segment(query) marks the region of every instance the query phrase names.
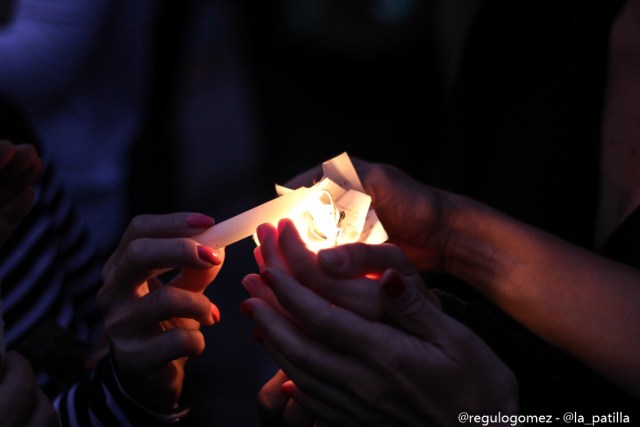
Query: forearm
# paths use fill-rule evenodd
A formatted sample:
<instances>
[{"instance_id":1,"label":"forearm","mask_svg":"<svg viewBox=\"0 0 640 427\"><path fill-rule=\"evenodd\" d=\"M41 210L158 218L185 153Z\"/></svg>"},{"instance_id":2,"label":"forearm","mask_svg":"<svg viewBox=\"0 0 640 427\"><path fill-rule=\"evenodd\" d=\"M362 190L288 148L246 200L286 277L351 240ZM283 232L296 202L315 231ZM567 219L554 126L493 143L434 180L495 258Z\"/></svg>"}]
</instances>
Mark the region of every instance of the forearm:
<instances>
[{"instance_id":1,"label":"forearm","mask_svg":"<svg viewBox=\"0 0 640 427\"><path fill-rule=\"evenodd\" d=\"M603 375L636 395L640 395L640 287L640 271L615 262L561 240L551 235L514 220L483 205L462 198L456 202L462 206L452 226L452 236L445 254L447 272L469 283L515 319L546 341L567 351Z\"/></svg>"}]
</instances>

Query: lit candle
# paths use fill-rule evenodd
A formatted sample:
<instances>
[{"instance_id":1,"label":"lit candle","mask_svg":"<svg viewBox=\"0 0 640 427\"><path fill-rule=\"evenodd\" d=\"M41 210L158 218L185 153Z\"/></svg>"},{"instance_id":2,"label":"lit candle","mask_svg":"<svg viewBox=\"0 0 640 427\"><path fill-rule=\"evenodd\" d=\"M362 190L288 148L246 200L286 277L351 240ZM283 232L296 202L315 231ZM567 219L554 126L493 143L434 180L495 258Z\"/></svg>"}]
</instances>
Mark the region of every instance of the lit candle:
<instances>
[{"instance_id":1,"label":"lit candle","mask_svg":"<svg viewBox=\"0 0 640 427\"><path fill-rule=\"evenodd\" d=\"M214 248L224 247L252 235L260 224L265 223L277 224L281 218L289 218L293 221L301 236L309 248L314 251L342 244L360 241L367 243L381 243L387 240L387 235L371 207L371 199L363 190L359 179L347 154L343 154L323 163L324 178L311 187L302 187L295 190L276 185L276 190L279 196L272 200L218 224L195 238L198 242Z\"/></svg>"}]
</instances>

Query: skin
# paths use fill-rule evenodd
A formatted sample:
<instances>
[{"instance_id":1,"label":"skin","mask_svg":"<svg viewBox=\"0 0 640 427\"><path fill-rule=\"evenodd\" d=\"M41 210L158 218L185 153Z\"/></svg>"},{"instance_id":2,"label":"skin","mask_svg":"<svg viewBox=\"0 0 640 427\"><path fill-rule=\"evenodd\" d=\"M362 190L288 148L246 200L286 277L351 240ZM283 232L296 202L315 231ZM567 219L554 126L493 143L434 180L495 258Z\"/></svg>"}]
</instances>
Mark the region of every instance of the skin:
<instances>
[{"instance_id":1,"label":"skin","mask_svg":"<svg viewBox=\"0 0 640 427\"><path fill-rule=\"evenodd\" d=\"M11 351L4 354L0 353L0 425L8 427L44 427L57 425L57 418L51 403L36 383L33 369L27 360L17 352ZM4 243L20 220L24 217L32 204L34 193L32 186L38 177L43 166L34 147L26 144L14 145L8 141L0 140L0 244Z\"/></svg>"},{"instance_id":2,"label":"skin","mask_svg":"<svg viewBox=\"0 0 640 427\"><path fill-rule=\"evenodd\" d=\"M319 420L319 425L399 425L420 426L425 424L450 425L457 423L457 415L462 411L515 413L517 409L517 385L511 373L486 344L465 327L443 313L435 302L425 291L419 273L396 246L354 244L341 247L352 258L351 274L336 278L323 271L321 264L335 262L330 250L315 254L307 250L290 220L282 220L277 230L266 224L259 228L261 276L248 275L243 282L253 297L243 303L242 310L252 318L258 331L255 335L283 370L261 389L259 397L265 421L271 425L310 425L311 420Z\"/></svg>"},{"instance_id":3,"label":"skin","mask_svg":"<svg viewBox=\"0 0 640 427\"><path fill-rule=\"evenodd\" d=\"M141 403L152 409L163 412L169 412L176 407L183 390L184 370L188 357L202 354L205 344L200 325L212 325L220 320L219 309L202 293L220 272L225 253L198 244L191 237L203 232L214 221L198 214L178 213L166 215L145 215L134 218L125 232L121 242L103 269L104 284L97 296L105 321L105 331L120 378L129 393ZM161 282L162 274L176 269L176 275L166 283ZM193 218L200 219L194 224Z\"/></svg>"},{"instance_id":4,"label":"skin","mask_svg":"<svg viewBox=\"0 0 640 427\"><path fill-rule=\"evenodd\" d=\"M397 244L422 271L438 271L460 278L486 296L531 331L551 344L564 350L634 396L640 396L640 323L637 316L640 305L640 271L600 256L519 221L476 201L421 184L394 167L357 161L356 168L367 193L371 195L373 206L390 237L390 242ZM349 274L349 261L338 266L325 265L334 275ZM302 182L317 176L318 171L311 171L296 180Z\"/></svg>"},{"instance_id":5,"label":"skin","mask_svg":"<svg viewBox=\"0 0 640 427\"><path fill-rule=\"evenodd\" d=\"M36 384L34 372L28 361L18 353L10 351L2 361L0 368L0 425L8 427L50 427L58 425L56 415L50 401Z\"/></svg>"}]
</instances>

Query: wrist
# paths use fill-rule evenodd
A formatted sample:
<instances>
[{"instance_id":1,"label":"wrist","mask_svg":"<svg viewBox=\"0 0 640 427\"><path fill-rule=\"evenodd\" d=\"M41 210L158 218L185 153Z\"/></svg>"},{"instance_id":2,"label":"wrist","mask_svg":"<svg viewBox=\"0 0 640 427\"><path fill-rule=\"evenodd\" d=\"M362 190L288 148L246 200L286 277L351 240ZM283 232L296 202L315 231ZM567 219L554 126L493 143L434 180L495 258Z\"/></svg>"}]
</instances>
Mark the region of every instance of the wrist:
<instances>
[{"instance_id":1,"label":"wrist","mask_svg":"<svg viewBox=\"0 0 640 427\"><path fill-rule=\"evenodd\" d=\"M458 278L477 288L481 288L499 274L504 274L509 262L507 254L500 250L499 240L503 234L508 240L509 236L504 227L504 215L478 202L463 196L456 195L451 197L450 206L451 213L447 225L447 237L443 251L443 261L444 273Z\"/></svg>"}]
</instances>

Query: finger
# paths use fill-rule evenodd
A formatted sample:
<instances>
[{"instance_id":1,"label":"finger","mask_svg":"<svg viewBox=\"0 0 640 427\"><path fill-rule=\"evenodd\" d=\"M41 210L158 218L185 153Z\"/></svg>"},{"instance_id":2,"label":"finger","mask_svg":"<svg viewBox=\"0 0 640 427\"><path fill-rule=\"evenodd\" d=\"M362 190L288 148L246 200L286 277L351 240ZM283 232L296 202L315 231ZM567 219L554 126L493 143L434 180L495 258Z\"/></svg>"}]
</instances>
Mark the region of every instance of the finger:
<instances>
[{"instance_id":1,"label":"finger","mask_svg":"<svg viewBox=\"0 0 640 427\"><path fill-rule=\"evenodd\" d=\"M337 351L324 342L325 337L320 337L324 341L319 341L312 338L293 323L260 300L250 299L243 303L248 311L261 335L266 348L285 372L292 375L288 370L294 368L313 376L332 383L341 384L346 377L351 380L344 386L347 388L358 387L365 379L370 377L367 366L349 356ZM292 377L297 383L301 379Z\"/></svg>"},{"instance_id":2,"label":"finger","mask_svg":"<svg viewBox=\"0 0 640 427\"><path fill-rule=\"evenodd\" d=\"M113 349L119 367L134 374L147 371L151 367L161 367L172 361L183 358L200 355L204 351L205 345L204 335L198 330L179 328L174 328L144 339L120 340L113 340Z\"/></svg>"},{"instance_id":3,"label":"finger","mask_svg":"<svg viewBox=\"0 0 640 427\"><path fill-rule=\"evenodd\" d=\"M120 306L108 315L105 321L105 327L109 337L127 337L146 336L157 331L157 325L161 322L176 318L192 319L196 322L211 325L215 321L210 300L204 295L168 286L164 286L131 303Z\"/></svg>"},{"instance_id":4,"label":"finger","mask_svg":"<svg viewBox=\"0 0 640 427\"><path fill-rule=\"evenodd\" d=\"M385 310L395 323L407 331L430 342L435 343L441 341L442 331L448 329L445 316L417 287L405 282L403 277L393 270L389 270L381 277L382 299Z\"/></svg>"},{"instance_id":5,"label":"finger","mask_svg":"<svg viewBox=\"0 0 640 427\"><path fill-rule=\"evenodd\" d=\"M8 425L24 425L29 418L31 413L34 409L38 391L33 370L29 362L17 352L10 351L6 353L2 361L4 365L2 375L0 378L0 414L2 414Z\"/></svg>"},{"instance_id":6,"label":"finger","mask_svg":"<svg viewBox=\"0 0 640 427\"><path fill-rule=\"evenodd\" d=\"M389 244L372 245L361 243L352 243L318 251L318 262L323 271L333 277L342 278L352 278L370 274L381 275L386 269L393 268L404 276L415 276L419 275L418 271L404 254L397 246Z\"/></svg>"},{"instance_id":7,"label":"finger","mask_svg":"<svg viewBox=\"0 0 640 427\"><path fill-rule=\"evenodd\" d=\"M263 258L261 252L261 246L256 246L253 251L254 258L258 267L259 271L260 271L264 270L265 266Z\"/></svg>"},{"instance_id":8,"label":"finger","mask_svg":"<svg viewBox=\"0 0 640 427\"><path fill-rule=\"evenodd\" d=\"M192 237L202 233L205 230L214 224L214 220L208 216L196 213L174 213L163 215L140 215L133 218L125 231L121 240L115 252L118 259L121 255L121 253L125 252L130 242L140 238L165 238Z\"/></svg>"},{"instance_id":9,"label":"finger","mask_svg":"<svg viewBox=\"0 0 640 427\"><path fill-rule=\"evenodd\" d=\"M261 225L255 230L260 244L260 255L263 267L260 271L261 271L265 268L286 268L286 264L280 254L278 246L278 233L275 227L272 224L266 223Z\"/></svg>"},{"instance_id":10,"label":"finger","mask_svg":"<svg viewBox=\"0 0 640 427\"><path fill-rule=\"evenodd\" d=\"M312 427L314 424L314 418L310 411L293 399L289 399L286 395L284 396L288 398L284 409L282 412L282 423L286 426L306 427L304 426Z\"/></svg>"},{"instance_id":11,"label":"finger","mask_svg":"<svg viewBox=\"0 0 640 427\"><path fill-rule=\"evenodd\" d=\"M354 388L361 394L363 386L366 394L371 394L372 389L382 390L385 386L374 372L369 376L376 385L369 381L365 382L357 376L342 376L335 378L315 374L307 368L300 368L298 364L290 360L267 340L264 340L265 348L292 380L284 383L282 387L283 392L310 411L314 417L332 421L335 425L355 426L364 425L394 425L398 424L377 409L376 405L372 405L373 400L363 400L350 389Z\"/></svg>"},{"instance_id":12,"label":"finger","mask_svg":"<svg viewBox=\"0 0 640 427\"><path fill-rule=\"evenodd\" d=\"M281 425L281 417L289 399L281 390L282 384L289 379L282 370L278 370L275 375L266 382L261 388L258 394L258 409L261 422L263 427L276 427Z\"/></svg>"},{"instance_id":13,"label":"finger","mask_svg":"<svg viewBox=\"0 0 640 427\"><path fill-rule=\"evenodd\" d=\"M370 321L350 311L333 304L302 285L284 271L276 269L268 269L262 275L264 282L271 287L283 307L310 335L322 338L323 342L356 358L378 364L384 364L392 354L379 344L387 340L396 340L397 328L382 323ZM439 322L430 326L427 333L437 332L437 328L441 323L441 318L432 314L439 311L420 293L422 300L429 310L425 309L425 319L435 318Z\"/></svg>"},{"instance_id":14,"label":"finger","mask_svg":"<svg viewBox=\"0 0 640 427\"><path fill-rule=\"evenodd\" d=\"M147 238L140 238L127 245L126 251L120 254L114 254L103 271L104 285L99 294L105 302L116 302L140 296L139 288L146 280L159 274L164 271L179 267L205 270L222 263L222 256L209 258L202 256L200 245L190 238L155 239ZM215 250L208 248L206 254L218 254Z\"/></svg>"},{"instance_id":15,"label":"finger","mask_svg":"<svg viewBox=\"0 0 640 427\"><path fill-rule=\"evenodd\" d=\"M211 262L212 268L201 268L197 269L187 268L182 268L177 275L171 280L170 285L195 292L204 292L206 288L210 285L220 272L225 256L225 248L214 249L201 245L197 247L197 251L199 258L206 262Z\"/></svg>"},{"instance_id":16,"label":"finger","mask_svg":"<svg viewBox=\"0 0 640 427\"><path fill-rule=\"evenodd\" d=\"M57 415L49 398L38 388L35 407L31 414L30 418L25 425L25 427L54 427L58 425Z\"/></svg>"},{"instance_id":17,"label":"finger","mask_svg":"<svg viewBox=\"0 0 640 427\"><path fill-rule=\"evenodd\" d=\"M259 298L265 301L278 312L288 317L290 316L280 304L272 290L267 286L259 275L255 274L250 274L243 278L242 283L246 290L247 290L251 297L255 298Z\"/></svg>"},{"instance_id":18,"label":"finger","mask_svg":"<svg viewBox=\"0 0 640 427\"><path fill-rule=\"evenodd\" d=\"M313 427L337 425L348 426L357 426L361 425L353 417L333 406L329 405L302 392L298 388L291 380L282 385L283 392L295 405L298 408L304 408L304 413L292 415L288 418L282 417L285 419L292 419L297 415L297 420L301 419L305 422L312 422ZM305 424L286 424L289 425L307 425ZM296 409L299 413L301 409Z\"/></svg>"},{"instance_id":19,"label":"finger","mask_svg":"<svg viewBox=\"0 0 640 427\"><path fill-rule=\"evenodd\" d=\"M278 227L278 246L281 253L294 277L298 278L303 284L335 304L349 309L369 319L381 319L382 311L379 301L377 281L363 276L357 279L349 278L343 280L327 276L319 267L317 261L317 255L306 248L297 231L292 221L286 219L280 221Z\"/></svg>"},{"instance_id":20,"label":"finger","mask_svg":"<svg viewBox=\"0 0 640 427\"><path fill-rule=\"evenodd\" d=\"M337 278L360 277L364 276L371 277L380 277L387 269L393 269L403 276L403 280L419 289L433 303L440 307L440 302L425 285L421 274L402 249L395 245L386 243L377 245L372 245L361 243L354 243L320 251L318 255L318 262L321 268L326 274Z\"/></svg>"}]
</instances>

